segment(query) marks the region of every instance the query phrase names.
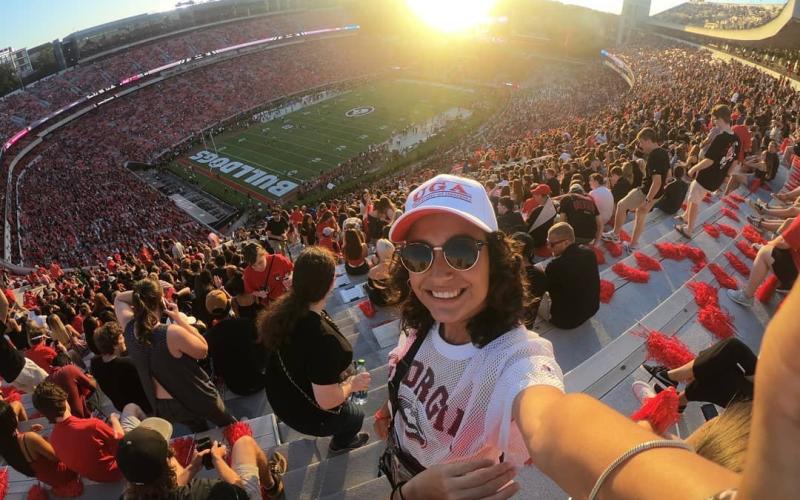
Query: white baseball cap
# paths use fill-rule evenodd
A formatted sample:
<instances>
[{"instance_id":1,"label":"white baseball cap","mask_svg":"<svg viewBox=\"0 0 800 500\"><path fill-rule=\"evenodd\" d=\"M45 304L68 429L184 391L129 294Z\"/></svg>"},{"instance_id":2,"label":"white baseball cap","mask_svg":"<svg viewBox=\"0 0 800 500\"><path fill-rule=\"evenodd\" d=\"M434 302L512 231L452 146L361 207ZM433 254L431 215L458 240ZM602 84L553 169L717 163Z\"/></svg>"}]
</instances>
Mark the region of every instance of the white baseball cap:
<instances>
[{"instance_id":1,"label":"white baseball cap","mask_svg":"<svg viewBox=\"0 0 800 500\"><path fill-rule=\"evenodd\" d=\"M405 206L405 211L390 228L389 239L395 242L404 242L408 231L415 221L426 215L438 213L448 213L460 217L487 232L494 232L499 230L494 210L490 200L483 186L478 182L474 180L446 174L441 174L429 180L422 184L409 194Z\"/></svg>"}]
</instances>

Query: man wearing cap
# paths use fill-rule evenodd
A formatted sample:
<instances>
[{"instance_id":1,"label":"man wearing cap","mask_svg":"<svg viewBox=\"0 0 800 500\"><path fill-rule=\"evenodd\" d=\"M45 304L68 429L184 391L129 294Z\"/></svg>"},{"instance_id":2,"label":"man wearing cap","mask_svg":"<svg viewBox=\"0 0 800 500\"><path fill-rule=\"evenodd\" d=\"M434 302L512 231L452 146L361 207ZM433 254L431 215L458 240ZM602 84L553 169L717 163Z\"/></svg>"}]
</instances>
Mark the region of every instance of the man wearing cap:
<instances>
[{"instance_id":1,"label":"man wearing cap","mask_svg":"<svg viewBox=\"0 0 800 500\"><path fill-rule=\"evenodd\" d=\"M245 287L245 292L259 298L261 304L266 305L278 298L286 292L293 268L293 264L289 258L280 254L268 254L260 244L252 242L245 245L243 252L244 259L247 266L244 271L243 276Z\"/></svg>"},{"instance_id":2,"label":"man wearing cap","mask_svg":"<svg viewBox=\"0 0 800 500\"><path fill-rule=\"evenodd\" d=\"M551 192L550 186L544 184L537 184L531 191L531 197L537 205L530 213L526 220L528 227L527 231L533 239L535 247L539 248L545 245L547 241L547 232L554 222L557 214L555 206L549 196Z\"/></svg>"},{"instance_id":3,"label":"man wearing cap","mask_svg":"<svg viewBox=\"0 0 800 500\"><path fill-rule=\"evenodd\" d=\"M583 187L579 182L571 184L569 193L561 197L559 207L560 218L562 222L568 222L574 230L575 241L580 244L585 244L594 241L598 241L602 232L603 224L599 211L593 199L585 194Z\"/></svg>"},{"instance_id":4,"label":"man wearing cap","mask_svg":"<svg viewBox=\"0 0 800 500\"><path fill-rule=\"evenodd\" d=\"M122 498L129 499L149 498L172 499L191 499L195 500L218 499L261 500L263 484L266 499L276 498L282 494L283 486L280 476L286 471L286 459L277 452L270 462L255 440L249 436L241 436L234 444L231 451L231 466L226 461L227 447L215 441L210 448L200 452L192 451L188 467L182 468L169 444L172 431L170 423L160 419L146 419L136 428L125 434L120 441L116 454L116 461L128 484ZM219 479L195 478L208 455Z\"/></svg>"},{"instance_id":5,"label":"man wearing cap","mask_svg":"<svg viewBox=\"0 0 800 500\"><path fill-rule=\"evenodd\" d=\"M223 290L213 290L206 296L205 306L212 319L209 330L205 336L209 345L209 353L215 376L222 378L227 389L238 395L245 396L264 391L265 382L266 354L261 343L257 342L257 336L254 320L238 318L232 314L231 299Z\"/></svg>"}]
</instances>

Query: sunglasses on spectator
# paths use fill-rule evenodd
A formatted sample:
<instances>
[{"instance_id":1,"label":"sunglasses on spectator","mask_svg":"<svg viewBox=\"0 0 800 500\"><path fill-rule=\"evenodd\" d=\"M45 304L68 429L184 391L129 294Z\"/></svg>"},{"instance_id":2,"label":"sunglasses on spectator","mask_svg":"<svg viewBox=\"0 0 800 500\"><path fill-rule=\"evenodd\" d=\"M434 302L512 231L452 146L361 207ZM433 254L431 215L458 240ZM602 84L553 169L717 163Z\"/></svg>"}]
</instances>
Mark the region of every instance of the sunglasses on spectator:
<instances>
[{"instance_id":1,"label":"sunglasses on spectator","mask_svg":"<svg viewBox=\"0 0 800 500\"><path fill-rule=\"evenodd\" d=\"M433 264L435 251L442 251L445 260L452 269L459 271L467 271L471 269L477 264L482 247L487 243L467 236L455 236L440 246L433 246L424 242L415 242L407 243L399 249L400 261L409 272L415 274L420 274L429 270Z\"/></svg>"}]
</instances>

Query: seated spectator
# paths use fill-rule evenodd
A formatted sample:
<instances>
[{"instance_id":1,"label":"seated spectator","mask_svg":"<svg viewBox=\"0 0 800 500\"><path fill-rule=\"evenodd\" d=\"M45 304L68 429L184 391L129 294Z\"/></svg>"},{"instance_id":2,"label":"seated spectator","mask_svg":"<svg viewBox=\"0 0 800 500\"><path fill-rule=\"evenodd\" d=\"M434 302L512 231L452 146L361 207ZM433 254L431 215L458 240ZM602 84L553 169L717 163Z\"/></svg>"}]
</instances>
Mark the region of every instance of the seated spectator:
<instances>
[{"instance_id":1,"label":"seated spectator","mask_svg":"<svg viewBox=\"0 0 800 500\"><path fill-rule=\"evenodd\" d=\"M81 369L72 363L68 355L61 353L56 356L53 365L53 370L46 380L57 385L67 393L67 401L69 405L71 414L78 418L88 418L92 415L87 400L96 390L97 386L96 382L85 374Z\"/></svg>"},{"instance_id":2,"label":"seated spectator","mask_svg":"<svg viewBox=\"0 0 800 500\"><path fill-rule=\"evenodd\" d=\"M50 340L45 329L28 323L27 330L28 336L28 340L30 347L26 350L25 355L48 373L52 373L52 363L57 354L56 350L47 344ZM55 347L59 347L59 343L55 343Z\"/></svg>"},{"instance_id":3,"label":"seated spectator","mask_svg":"<svg viewBox=\"0 0 800 500\"><path fill-rule=\"evenodd\" d=\"M374 306L385 306L389 298L388 290L391 264L395 251L395 246L388 239L379 239L376 243L376 253L377 261L373 267L369 270L367 284L365 288L369 297Z\"/></svg>"},{"instance_id":4,"label":"seated spectator","mask_svg":"<svg viewBox=\"0 0 800 500\"><path fill-rule=\"evenodd\" d=\"M735 302L743 306L749 307L753 305L755 293L758 288L771 272L775 273L779 281L779 289L789 290L797 278L800 267L800 217L796 217L791 222L787 221L779 231L777 236L759 249L747 283L742 290L727 290L727 295Z\"/></svg>"},{"instance_id":5,"label":"seated spectator","mask_svg":"<svg viewBox=\"0 0 800 500\"><path fill-rule=\"evenodd\" d=\"M569 329L578 327L595 314L599 308L600 281L596 258L594 252L576 243L573 229L568 223L560 222L552 227L548 233L548 244L551 248L555 257L546 267L545 272L547 279L547 291L539 307L538 315L558 328Z\"/></svg>"},{"instance_id":6,"label":"seated spectator","mask_svg":"<svg viewBox=\"0 0 800 500\"><path fill-rule=\"evenodd\" d=\"M561 193L560 183L556 177L556 171L552 168L547 168L544 173L545 183L550 187L552 196L559 196Z\"/></svg>"},{"instance_id":7,"label":"seated spectator","mask_svg":"<svg viewBox=\"0 0 800 500\"><path fill-rule=\"evenodd\" d=\"M75 488L82 490L82 484L77 474L68 468L58 459L51 444L37 432L33 431L25 432L18 432L18 414L13 405L0 400L0 455L6 463L25 476L33 478L53 488L53 493L60 496L74 496Z\"/></svg>"},{"instance_id":8,"label":"seated spectator","mask_svg":"<svg viewBox=\"0 0 800 500\"><path fill-rule=\"evenodd\" d=\"M517 232L511 236L520 246L519 253L522 254L529 291L534 300L526 315L526 326L531 327L538 313L538 310L541 299L547 291L547 278L545 272L538 267L534 265L535 256L533 240L527 233L521 232Z\"/></svg>"},{"instance_id":9,"label":"seated spectator","mask_svg":"<svg viewBox=\"0 0 800 500\"><path fill-rule=\"evenodd\" d=\"M589 243L593 241L598 241L602 233L603 223L597 207L592 197L585 194L582 185L578 183L573 183L570 187L569 192L561 197L559 207L560 218L562 222L567 222L574 230L575 238L576 242L580 244Z\"/></svg>"},{"instance_id":10,"label":"seated spectator","mask_svg":"<svg viewBox=\"0 0 800 500\"><path fill-rule=\"evenodd\" d=\"M547 232L554 223L557 213L556 208L549 196L551 192L549 186L542 184L537 184L531 191L532 198L538 205L530 214L526 220L528 227L527 232L533 238L535 247L539 248L545 245L547 241Z\"/></svg>"},{"instance_id":11,"label":"seated spectator","mask_svg":"<svg viewBox=\"0 0 800 500\"><path fill-rule=\"evenodd\" d=\"M348 399L356 391L368 390L371 376L368 372L352 374L353 351L350 344L324 309L327 299L333 288L336 260L331 253L319 247L309 247L302 252L296 261L295 274L290 291L278 301L272 304L259 318L258 328L261 341L271 354L268 360L266 390L269 401L276 415L289 426L302 433L317 436L333 436L329 446L330 452L336 454L359 448L367 443L370 435L360 432L364 417L363 410Z\"/></svg>"},{"instance_id":12,"label":"seated spectator","mask_svg":"<svg viewBox=\"0 0 800 500\"><path fill-rule=\"evenodd\" d=\"M211 448L192 455L190 464L184 469L179 463L168 443L172 433L172 426L150 425L145 420L141 425L124 435L116 453L116 460L128 484L121 500L138 500L148 498L181 499L213 499L230 498L255 500L263 498L272 499L280 497L283 492L282 476L286 471L288 465L284 456L276 452L269 461L264 452L250 435L241 437L232 446L229 466L226 460L227 447L214 440ZM204 460L208 455L219 479L195 478L202 468Z\"/></svg>"},{"instance_id":13,"label":"seated spectator","mask_svg":"<svg viewBox=\"0 0 800 500\"><path fill-rule=\"evenodd\" d=\"M339 258L341 254L340 247L338 243L335 239L335 230L329 227L324 227L322 232L318 239L317 244L318 245L328 250Z\"/></svg>"},{"instance_id":14,"label":"seated spectator","mask_svg":"<svg viewBox=\"0 0 800 500\"><path fill-rule=\"evenodd\" d=\"M74 363L84 369L85 367L83 360L83 355L87 350L86 343L78 332L70 325L64 325L60 317L56 314L50 314L47 318L46 322L50 332L50 336L64 348Z\"/></svg>"},{"instance_id":15,"label":"seated spectator","mask_svg":"<svg viewBox=\"0 0 800 500\"><path fill-rule=\"evenodd\" d=\"M346 229L344 235L344 244L342 250L345 262L345 269L348 275L363 275L368 273L369 269L367 258L368 249L360 230L352 229Z\"/></svg>"},{"instance_id":16,"label":"seated spectator","mask_svg":"<svg viewBox=\"0 0 800 500\"><path fill-rule=\"evenodd\" d=\"M236 420L229 414L215 386L197 361L207 358L208 343L195 327L187 323L186 316L177 310L177 305L165 302L160 283L146 278L135 283L132 291L119 293L115 299L118 320L124 332L125 342L130 356L136 366L144 390L157 416L170 421L183 423L195 433L208 429L207 420L221 427L232 423ZM161 323L161 317L169 318L170 324Z\"/></svg>"},{"instance_id":17,"label":"seated spectator","mask_svg":"<svg viewBox=\"0 0 800 500\"><path fill-rule=\"evenodd\" d=\"M37 387L33 394L33 406L50 422L55 424L50 437L50 442L58 458L71 470L90 480L101 483L116 482L122 479L115 457L118 441L124 434L117 414L112 414L109 418L109 425L95 418L80 419L71 414L66 392L53 383L45 381Z\"/></svg>"},{"instance_id":18,"label":"seated spectator","mask_svg":"<svg viewBox=\"0 0 800 500\"><path fill-rule=\"evenodd\" d=\"M287 289L287 282L290 278L293 268L292 261L286 256L279 254L268 254L262 246L256 243L249 243L243 249L244 259L247 266L244 271L243 278L246 292L258 298L261 304L265 305L275 300L285 293Z\"/></svg>"},{"instance_id":19,"label":"seated spectator","mask_svg":"<svg viewBox=\"0 0 800 500\"><path fill-rule=\"evenodd\" d=\"M612 192L605 185L605 181L602 175L597 173L592 173L589 178L589 183L591 190L588 195L593 199L600 214L601 220L603 225L607 224L613 215L615 202Z\"/></svg>"},{"instance_id":20,"label":"seated spectator","mask_svg":"<svg viewBox=\"0 0 800 500\"><path fill-rule=\"evenodd\" d=\"M152 413L152 409L143 389L135 364L127 355L127 350L122 330L117 322L113 321L105 324L95 332L95 342L100 354L92 358L90 365L90 371L102 391L111 401L116 409L120 411L127 405L131 403L136 404L147 414Z\"/></svg>"},{"instance_id":21,"label":"seated spectator","mask_svg":"<svg viewBox=\"0 0 800 500\"><path fill-rule=\"evenodd\" d=\"M38 384L45 380L47 372L13 346L5 335L6 325L9 320L8 315L8 302L4 294L0 294L0 377L13 387L19 390L30 394Z\"/></svg>"},{"instance_id":22,"label":"seated spectator","mask_svg":"<svg viewBox=\"0 0 800 500\"><path fill-rule=\"evenodd\" d=\"M225 291L229 293L232 298L231 303L233 312L237 317L250 319L254 321L258 313L263 307L252 294L246 293L242 273L237 270L232 278L227 281L224 286Z\"/></svg>"},{"instance_id":23,"label":"seated spectator","mask_svg":"<svg viewBox=\"0 0 800 500\"><path fill-rule=\"evenodd\" d=\"M207 295L205 305L212 320L209 329L205 335L209 346L209 354L215 376L221 378L227 389L238 395L250 395L264 390L265 380L266 353L259 342L253 318L239 318L232 314L231 300L222 290L214 290Z\"/></svg>"},{"instance_id":24,"label":"seated spectator","mask_svg":"<svg viewBox=\"0 0 800 500\"><path fill-rule=\"evenodd\" d=\"M632 188L632 184L627 178L623 176L623 168L616 166L611 168L609 177L610 181L611 189L615 204L621 200L629 193Z\"/></svg>"},{"instance_id":25,"label":"seated spectator","mask_svg":"<svg viewBox=\"0 0 800 500\"><path fill-rule=\"evenodd\" d=\"M673 215L680 209L689 187L688 183L683 179L685 172L685 168L681 166L675 166L673 177L668 180L665 186L663 195L660 201L657 202L656 207L667 214Z\"/></svg>"},{"instance_id":26,"label":"seated spectator","mask_svg":"<svg viewBox=\"0 0 800 500\"><path fill-rule=\"evenodd\" d=\"M515 206L513 200L507 196L503 196L498 201L497 210L498 216L497 218L499 229L510 235L516 232L525 230L525 223L520 212L515 210Z\"/></svg>"}]
</instances>

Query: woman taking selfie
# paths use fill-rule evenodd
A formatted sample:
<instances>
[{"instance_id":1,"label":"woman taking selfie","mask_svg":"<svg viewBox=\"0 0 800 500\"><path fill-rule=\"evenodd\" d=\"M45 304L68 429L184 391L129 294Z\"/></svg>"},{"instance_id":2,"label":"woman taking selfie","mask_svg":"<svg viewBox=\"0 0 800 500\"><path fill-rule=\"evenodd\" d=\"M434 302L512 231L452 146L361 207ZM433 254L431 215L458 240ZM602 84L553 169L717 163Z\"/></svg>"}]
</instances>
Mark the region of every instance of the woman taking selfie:
<instances>
[{"instance_id":1,"label":"woman taking selfie","mask_svg":"<svg viewBox=\"0 0 800 500\"><path fill-rule=\"evenodd\" d=\"M368 434L360 432L364 416L361 408L348 400L353 392L369 390L370 373L352 374L353 348L324 309L328 297L333 289L336 259L329 251L317 246L305 248L295 262L294 273L290 290L269 306L258 318L258 330L262 342L271 355L268 362L266 391L270 403L276 415L289 426L302 433L315 436L333 436L328 450L333 454L342 453L363 446L368 440Z\"/></svg>"}]
</instances>

